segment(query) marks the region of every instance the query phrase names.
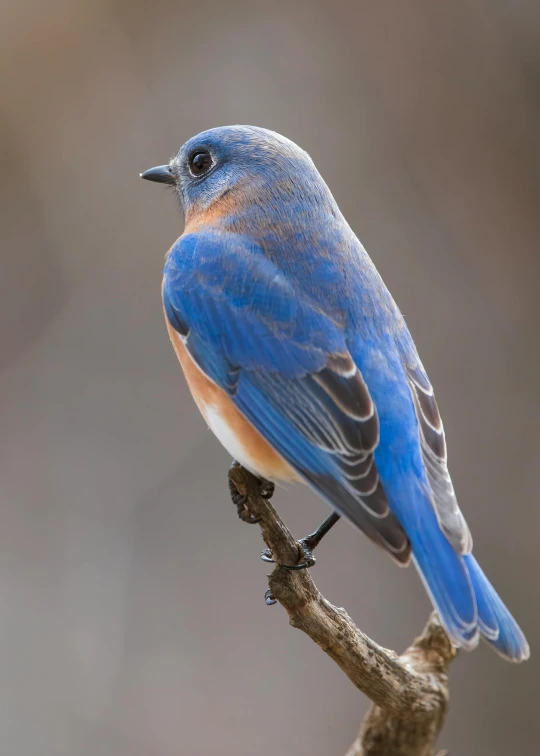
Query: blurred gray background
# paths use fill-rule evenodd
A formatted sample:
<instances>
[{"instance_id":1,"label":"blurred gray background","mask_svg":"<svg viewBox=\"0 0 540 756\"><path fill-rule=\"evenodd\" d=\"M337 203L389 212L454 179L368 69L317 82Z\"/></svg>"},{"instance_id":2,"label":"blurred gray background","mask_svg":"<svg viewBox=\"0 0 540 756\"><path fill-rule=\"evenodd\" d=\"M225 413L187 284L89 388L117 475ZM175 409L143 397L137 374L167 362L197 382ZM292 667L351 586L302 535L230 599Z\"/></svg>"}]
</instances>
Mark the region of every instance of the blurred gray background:
<instances>
[{"instance_id":1,"label":"blurred gray background","mask_svg":"<svg viewBox=\"0 0 540 756\"><path fill-rule=\"evenodd\" d=\"M527 666L511 667L484 647L453 664L451 712L440 742L456 756L537 755L540 739L538 655L540 651L538 470L540 464L539 405L540 7L537 2L492 0L357 2L141 2L122 0L4 0L0 13L1 260L0 487L0 752L8 756L271 756L341 756L354 738L368 702L312 642L288 626L283 609L264 605L265 575L259 531L239 523L225 487L229 457L212 437L191 401L165 331L160 300L161 271L166 251L183 227L173 196L138 179L138 172L165 161L194 133L219 124L250 123L279 130L309 151L401 306L437 392L449 440L451 472L475 539L477 556L529 636L534 656ZM314 578L329 600L345 607L361 627L380 643L401 651L422 628L430 606L414 570L400 571L361 535L340 524L320 548ZM276 495L277 508L298 537L306 535L327 512L308 490L290 489Z\"/></svg>"}]
</instances>

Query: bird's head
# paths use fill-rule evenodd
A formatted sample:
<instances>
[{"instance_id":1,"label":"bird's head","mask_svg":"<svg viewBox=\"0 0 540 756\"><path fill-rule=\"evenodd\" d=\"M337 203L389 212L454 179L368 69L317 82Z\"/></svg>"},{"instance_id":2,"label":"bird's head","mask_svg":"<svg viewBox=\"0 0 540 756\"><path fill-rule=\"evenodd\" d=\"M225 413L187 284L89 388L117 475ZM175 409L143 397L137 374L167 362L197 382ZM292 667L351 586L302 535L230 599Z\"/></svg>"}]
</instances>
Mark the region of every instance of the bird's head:
<instances>
[{"instance_id":1,"label":"bird's head","mask_svg":"<svg viewBox=\"0 0 540 756\"><path fill-rule=\"evenodd\" d=\"M218 127L201 133L186 142L168 164L151 169L141 174L142 178L172 186L176 190L188 222L198 217L222 216L234 212L241 212L242 207L266 206L267 210L277 201L284 204L301 196L306 200L309 195L319 195L322 200L329 192L308 154L291 141L276 133L262 128L247 126Z\"/></svg>"}]
</instances>

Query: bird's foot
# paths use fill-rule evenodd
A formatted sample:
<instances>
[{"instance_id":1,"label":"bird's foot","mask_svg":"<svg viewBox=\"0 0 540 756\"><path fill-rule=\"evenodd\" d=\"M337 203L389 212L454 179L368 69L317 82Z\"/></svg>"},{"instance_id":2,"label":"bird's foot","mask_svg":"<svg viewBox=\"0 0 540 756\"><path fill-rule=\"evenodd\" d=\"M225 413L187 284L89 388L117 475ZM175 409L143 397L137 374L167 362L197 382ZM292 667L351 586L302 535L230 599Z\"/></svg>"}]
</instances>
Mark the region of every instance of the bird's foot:
<instances>
[{"instance_id":1,"label":"bird's foot","mask_svg":"<svg viewBox=\"0 0 540 756\"><path fill-rule=\"evenodd\" d=\"M234 482L229 478L229 488L232 502L237 508L239 518L244 522L250 524L256 524L261 521L261 517L253 515L247 507L248 495L240 493ZM259 486L259 495L268 501L272 496L274 492L274 484L261 478Z\"/></svg>"},{"instance_id":2,"label":"bird's foot","mask_svg":"<svg viewBox=\"0 0 540 756\"><path fill-rule=\"evenodd\" d=\"M300 562L295 565L287 565L281 564L279 566L288 571L296 571L309 568L315 564L316 560L313 554L313 550L320 540L315 539L312 535L298 541L297 544ZM269 587L265 593L264 597L266 605L270 606L278 603ZM266 562L270 563L274 563L273 555L271 549L265 549L261 554L261 559Z\"/></svg>"},{"instance_id":3,"label":"bird's foot","mask_svg":"<svg viewBox=\"0 0 540 756\"><path fill-rule=\"evenodd\" d=\"M313 552L322 539L335 524L340 519L340 515L333 511L318 528L311 534L297 542L299 557L298 563L294 565L279 565L285 569L292 571L305 569L313 567L316 562ZM265 549L261 554L261 559L266 562L275 563L271 549Z\"/></svg>"},{"instance_id":4,"label":"bird's foot","mask_svg":"<svg viewBox=\"0 0 540 756\"><path fill-rule=\"evenodd\" d=\"M305 538L297 541L297 545L299 554L299 562L294 565L289 565L281 564L278 566L290 571L295 571L310 568L314 566L316 562L315 556L313 554L313 550L319 542L315 542L311 535ZM261 554L261 559L266 562L271 563L275 562L271 549L265 549Z\"/></svg>"}]
</instances>

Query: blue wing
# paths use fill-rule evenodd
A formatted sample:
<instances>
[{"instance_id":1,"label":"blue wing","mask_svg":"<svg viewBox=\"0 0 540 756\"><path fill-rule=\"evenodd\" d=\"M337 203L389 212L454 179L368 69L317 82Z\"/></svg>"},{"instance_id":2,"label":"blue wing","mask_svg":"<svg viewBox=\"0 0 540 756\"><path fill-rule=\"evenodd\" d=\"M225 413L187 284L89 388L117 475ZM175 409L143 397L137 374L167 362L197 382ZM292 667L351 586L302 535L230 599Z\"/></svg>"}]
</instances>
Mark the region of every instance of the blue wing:
<instances>
[{"instance_id":1,"label":"blue wing","mask_svg":"<svg viewBox=\"0 0 540 756\"><path fill-rule=\"evenodd\" d=\"M230 395L237 407L282 456L326 500L402 564L408 563L410 551L447 631L456 644L470 649L477 643L478 631L502 654L516 660L526 658L528 648L523 635L472 557L470 534L457 504L446 465L444 434L432 390L405 325L373 268L373 284L383 298L380 318L369 317L370 327L358 330L363 313L351 285L342 318L324 311L317 299L296 285L251 240L222 232L182 236L171 251L165 267L164 300L168 321L184 338L188 350L204 372ZM369 285L370 268L361 281ZM384 320L391 311L394 322Z\"/></svg>"}]
</instances>

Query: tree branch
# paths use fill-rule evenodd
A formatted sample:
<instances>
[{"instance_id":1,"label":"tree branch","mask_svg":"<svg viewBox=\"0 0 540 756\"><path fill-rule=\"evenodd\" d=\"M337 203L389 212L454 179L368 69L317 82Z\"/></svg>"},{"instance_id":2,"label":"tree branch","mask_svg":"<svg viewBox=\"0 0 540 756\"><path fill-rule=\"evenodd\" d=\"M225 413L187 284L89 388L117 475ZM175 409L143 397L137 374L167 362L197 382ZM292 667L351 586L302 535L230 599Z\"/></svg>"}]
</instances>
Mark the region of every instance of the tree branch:
<instances>
[{"instance_id":1,"label":"tree branch","mask_svg":"<svg viewBox=\"0 0 540 756\"><path fill-rule=\"evenodd\" d=\"M260 497L260 481L236 462L229 470L229 478L240 495L247 496L245 508L253 518L258 518L264 541L273 553L277 565L269 577L271 595L287 610L290 625L303 631L331 657L357 688L370 698L373 704L363 722L357 739L345 756L432 756L436 739L442 727L449 699L447 669L457 652L450 642L435 613L431 615L423 632L401 656L380 646L359 630L345 611L330 604L318 591L308 570L290 571L280 568L279 564L297 564L300 555L297 543L268 500Z\"/></svg>"}]
</instances>

